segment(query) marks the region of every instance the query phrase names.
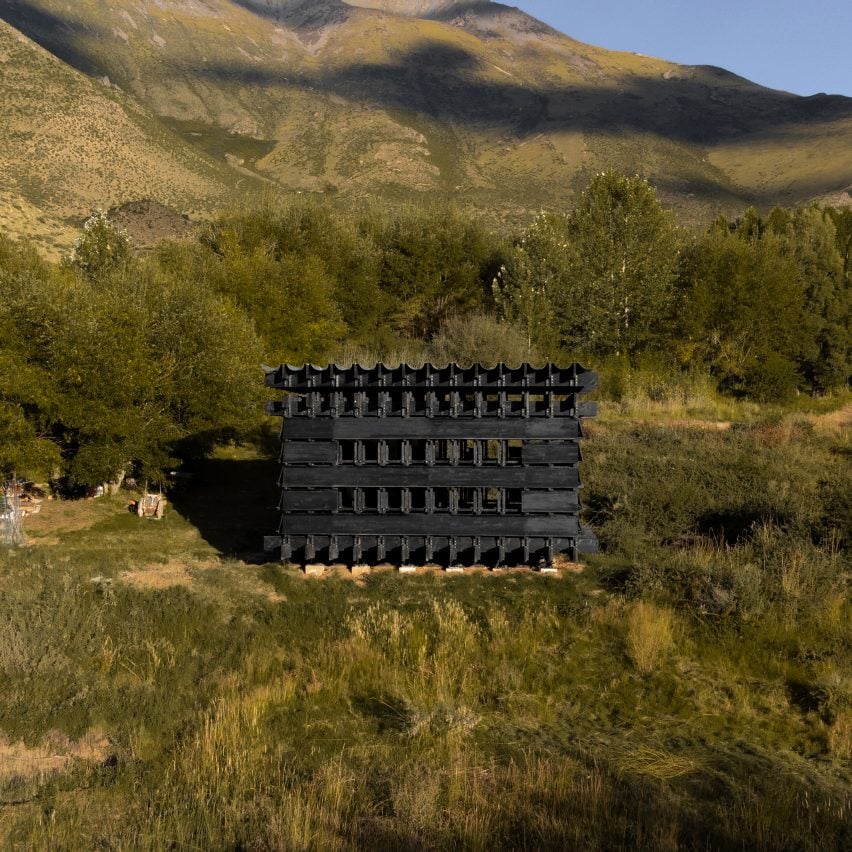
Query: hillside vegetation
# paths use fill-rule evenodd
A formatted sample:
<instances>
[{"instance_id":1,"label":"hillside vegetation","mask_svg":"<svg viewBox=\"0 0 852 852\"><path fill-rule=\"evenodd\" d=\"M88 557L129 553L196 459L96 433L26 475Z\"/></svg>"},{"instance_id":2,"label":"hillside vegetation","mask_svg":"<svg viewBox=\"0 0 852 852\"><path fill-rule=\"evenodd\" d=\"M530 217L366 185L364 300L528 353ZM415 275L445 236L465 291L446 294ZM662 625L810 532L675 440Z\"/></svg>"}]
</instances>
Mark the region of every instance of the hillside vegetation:
<instances>
[{"instance_id":1,"label":"hillside vegetation","mask_svg":"<svg viewBox=\"0 0 852 852\"><path fill-rule=\"evenodd\" d=\"M230 170L166 129L142 107L104 83L91 80L49 54L0 21L0 93L5 117L0 125L0 227L11 236L41 237L46 251L55 257L59 249L67 250L82 221L94 207L154 196L169 204L191 210L206 206L211 210L231 195L238 178Z\"/></svg>"},{"instance_id":2,"label":"hillside vegetation","mask_svg":"<svg viewBox=\"0 0 852 852\"><path fill-rule=\"evenodd\" d=\"M852 169L847 153L852 139L852 100L841 97L800 97L763 88L718 68L680 66L650 57L608 51L574 41L519 11L497 3L266 2L262 0L183 0L175 2L8 0L0 16L67 63L130 94L153 116L164 118L185 143L218 159L219 166L249 185L259 177L286 191L325 193L343 200L378 196L392 202L456 198L463 206L484 212L504 229L524 224L541 209L559 209L574 201L595 172L611 169L648 178L684 222L706 224L717 212L731 213L749 204L849 203ZM161 185L149 175L145 191L162 201L204 198L195 175L166 167ZM111 132L103 115L91 114L88 125L102 135ZM38 126L38 109L29 104L25 130ZM73 195L78 185L66 177L57 184ZM19 159L15 167L26 177L33 164ZM89 158L109 174L111 159ZM76 204L86 213L92 196L80 196ZM170 164L178 150L169 136Z\"/></svg>"},{"instance_id":3,"label":"hillside vegetation","mask_svg":"<svg viewBox=\"0 0 852 852\"><path fill-rule=\"evenodd\" d=\"M585 361L602 370L604 394L617 401L643 388L657 401L726 397L778 402L842 392L852 364L852 211L827 208L774 209L764 218L751 208L735 220L718 219L700 236L678 228L646 182L610 172L595 177L571 214L542 214L510 243L453 206L383 212L374 206L342 215L331 204L305 199L220 214L192 238L163 242L141 257L133 255L127 238L102 212L90 218L71 255L58 265L48 264L28 246L0 237L0 469L71 490L122 479L126 473L161 482L166 472L229 439L254 435L261 421L261 363L342 362Z\"/></svg>"}]
</instances>

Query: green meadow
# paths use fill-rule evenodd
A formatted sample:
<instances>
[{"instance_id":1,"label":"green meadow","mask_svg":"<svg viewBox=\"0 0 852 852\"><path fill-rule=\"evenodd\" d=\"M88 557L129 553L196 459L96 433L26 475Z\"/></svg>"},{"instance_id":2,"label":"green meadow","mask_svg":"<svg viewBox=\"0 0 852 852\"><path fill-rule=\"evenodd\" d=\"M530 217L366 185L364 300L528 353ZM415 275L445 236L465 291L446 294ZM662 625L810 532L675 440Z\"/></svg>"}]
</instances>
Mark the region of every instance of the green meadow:
<instances>
[{"instance_id":1,"label":"green meadow","mask_svg":"<svg viewBox=\"0 0 852 852\"><path fill-rule=\"evenodd\" d=\"M713 399L672 402L634 396L606 404L584 443L584 504L604 550L583 566L564 565L557 576L521 570L397 573L389 566L355 578L342 566L318 578L261 558L261 536L275 527L275 462L267 451L249 445L224 447L193 467L194 477L175 491L163 521L142 521L126 510L130 496L48 503L28 523L29 546L0 554L0 846L9 849L484 849L843 849L850 845L852 694L848 537L852 523L847 397L781 408Z\"/></svg>"}]
</instances>

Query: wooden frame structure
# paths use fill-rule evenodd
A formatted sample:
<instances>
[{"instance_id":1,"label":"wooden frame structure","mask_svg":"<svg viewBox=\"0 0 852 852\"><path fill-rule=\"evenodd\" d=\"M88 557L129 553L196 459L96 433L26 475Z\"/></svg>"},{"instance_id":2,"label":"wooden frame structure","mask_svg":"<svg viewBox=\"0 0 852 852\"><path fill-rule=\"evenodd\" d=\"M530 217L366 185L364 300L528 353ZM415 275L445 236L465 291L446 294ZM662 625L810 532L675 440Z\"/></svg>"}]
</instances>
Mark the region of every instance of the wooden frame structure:
<instances>
[{"instance_id":1,"label":"wooden frame structure","mask_svg":"<svg viewBox=\"0 0 852 852\"><path fill-rule=\"evenodd\" d=\"M284 392L283 401L268 403L267 413L282 417L280 534L265 538L266 550L279 550L283 561L422 564L550 565L558 552L572 557L598 549L594 533L580 524L579 477L581 418L597 414L596 403L578 402L578 396L596 386L597 375L579 366L518 366L379 366L283 366L267 373L267 385Z\"/></svg>"}]
</instances>

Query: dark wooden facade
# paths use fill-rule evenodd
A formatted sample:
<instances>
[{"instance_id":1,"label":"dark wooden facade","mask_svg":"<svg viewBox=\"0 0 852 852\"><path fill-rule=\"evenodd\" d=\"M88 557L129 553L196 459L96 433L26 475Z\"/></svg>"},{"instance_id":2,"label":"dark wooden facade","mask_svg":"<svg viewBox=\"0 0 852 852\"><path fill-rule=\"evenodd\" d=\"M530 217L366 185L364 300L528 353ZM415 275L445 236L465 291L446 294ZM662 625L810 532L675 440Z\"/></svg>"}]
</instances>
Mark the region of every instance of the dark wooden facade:
<instances>
[{"instance_id":1,"label":"dark wooden facade","mask_svg":"<svg viewBox=\"0 0 852 852\"><path fill-rule=\"evenodd\" d=\"M579 520L579 477L581 418L595 415L597 404L578 402L578 396L596 386L597 375L579 366L460 367L452 364L446 367L425 366L325 367L284 365L267 374L267 385L285 392L282 401L268 404L268 413L282 417L281 523L278 536L266 537L267 550L279 550L283 561L313 562L523 565L550 565L556 553L576 554L597 550L596 538Z\"/></svg>"}]
</instances>

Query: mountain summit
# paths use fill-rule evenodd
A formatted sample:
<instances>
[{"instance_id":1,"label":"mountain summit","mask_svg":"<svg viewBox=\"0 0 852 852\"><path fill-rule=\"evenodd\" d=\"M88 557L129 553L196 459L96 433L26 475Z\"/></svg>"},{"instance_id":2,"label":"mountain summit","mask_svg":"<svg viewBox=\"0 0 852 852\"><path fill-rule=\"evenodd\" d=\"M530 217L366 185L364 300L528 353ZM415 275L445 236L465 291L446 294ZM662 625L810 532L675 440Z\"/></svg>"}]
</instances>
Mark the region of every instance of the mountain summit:
<instances>
[{"instance_id":1,"label":"mountain summit","mask_svg":"<svg viewBox=\"0 0 852 852\"><path fill-rule=\"evenodd\" d=\"M523 221L540 208L565 208L595 172L608 168L645 175L684 219L700 220L750 204L798 203L809 200L844 201L852 187L852 98L821 96L806 98L766 89L716 67L679 65L636 54L614 52L580 43L510 6L481 0L116 0L4 0L0 17L78 72L96 80L107 80L114 95L128 98L162 127L163 136L215 159L244 186L261 183L299 191L332 192L345 197L381 196L399 200L449 196L501 218ZM39 126L41 112L34 102L30 116L17 119L23 134Z\"/></svg>"},{"instance_id":2,"label":"mountain summit","mask_svg":"<svg viewBox=\"0 0 852 852\"><path fill-rule=\"evenodd\" d=\"M492 5L489 0L439 0L346 0L348 5L378 10L394 14L425 18L439 16L453 10L469 9L479 7L486 7Z\"/></svg>"}]
</instances>

